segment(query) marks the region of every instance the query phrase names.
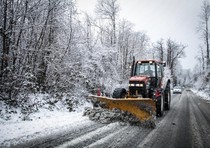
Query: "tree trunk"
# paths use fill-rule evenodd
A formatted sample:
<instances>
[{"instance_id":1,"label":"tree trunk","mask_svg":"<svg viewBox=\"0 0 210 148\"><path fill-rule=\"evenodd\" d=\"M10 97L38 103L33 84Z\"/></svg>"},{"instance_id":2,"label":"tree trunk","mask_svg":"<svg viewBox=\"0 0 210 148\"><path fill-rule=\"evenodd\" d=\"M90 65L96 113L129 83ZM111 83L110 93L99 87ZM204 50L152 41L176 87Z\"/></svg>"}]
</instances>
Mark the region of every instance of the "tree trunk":
<instances>
[{"instance_id":1,"label":"tree trunk","mask_svg":"<svg viewBox=\"0 0 210 148\"><path fill-rule=\"evenodd\" d=\"M4 7L4 12L3 16L4 18L2 34L3 45L3 49L2 49L3 51L1 65L1 70L0 77L2 78L4 71L8 66L9 47L8 42L9 39L6 32L7 28L7 18L8 4L7 0L5 0Z\"/></svg>"},{"instance_id":2,"label":"tree trunk","mask_svg":"<svg viewBox=\"0 0 210 148\"><path fill-rule=\"evenodd\" d=\"M206 59L207 57L207 70L209 67L210 63L209 50L209 38L208 25L208 17L206 17L206 45L207 55Z\"/></svg>"}]
</instances>

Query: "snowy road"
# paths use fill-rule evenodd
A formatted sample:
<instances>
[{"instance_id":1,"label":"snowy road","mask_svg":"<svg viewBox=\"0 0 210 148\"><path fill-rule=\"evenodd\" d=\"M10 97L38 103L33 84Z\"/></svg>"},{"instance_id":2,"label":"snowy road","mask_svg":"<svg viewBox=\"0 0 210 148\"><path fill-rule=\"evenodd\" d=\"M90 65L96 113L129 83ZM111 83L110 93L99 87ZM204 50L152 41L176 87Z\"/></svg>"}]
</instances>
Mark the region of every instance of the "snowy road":
<instances>
[{"instance_id":1,"label":"snowy road","mask_svg":"<svg viewBox=\"0 0 210 148\"><path fill-rule=\"evenodd\" d=\"M210 147L210 104L205 101L198 98L190 91L185 91L181 94L173 95L172 99L172 103L171 110L165 113L163 117L157 119L157 127L154 129L148 129L140 127L132 126L123 126L118 123L113 123L106 125L97 123L90 121L87 118L71 125L75 128L66 128L65 130L61 129L60 132L46 136L39 137L35 139L13 146L14 147L55 147L59 148L68 147L73 147L77 148L84 147L92 148L99 147L99 148L104 147L104 148L111 147L135 147L143 147L147 148L154 147L152 148L175 147L183 148L192 147Z\"/></svg>"}]
</instances>

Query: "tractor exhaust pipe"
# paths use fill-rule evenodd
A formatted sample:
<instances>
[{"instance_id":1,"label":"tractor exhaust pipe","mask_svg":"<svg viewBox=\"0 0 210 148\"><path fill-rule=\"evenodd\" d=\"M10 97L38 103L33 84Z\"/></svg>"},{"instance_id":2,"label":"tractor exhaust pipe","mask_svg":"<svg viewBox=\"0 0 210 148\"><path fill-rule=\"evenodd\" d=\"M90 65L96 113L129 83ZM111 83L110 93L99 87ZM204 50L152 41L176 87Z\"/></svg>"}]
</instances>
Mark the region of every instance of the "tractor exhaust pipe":
<instances>
[{"instance_id":1,"label":"tractor exhaust pipe","mask_svg":"<svg viewBox=\"0 0 210 148\"><path fill-rule=\"evenodd\" d=\"M135 56L133 56L133 60L131 70L131 77L134 76L135 68Z\"/></svg>"}]
</instances>

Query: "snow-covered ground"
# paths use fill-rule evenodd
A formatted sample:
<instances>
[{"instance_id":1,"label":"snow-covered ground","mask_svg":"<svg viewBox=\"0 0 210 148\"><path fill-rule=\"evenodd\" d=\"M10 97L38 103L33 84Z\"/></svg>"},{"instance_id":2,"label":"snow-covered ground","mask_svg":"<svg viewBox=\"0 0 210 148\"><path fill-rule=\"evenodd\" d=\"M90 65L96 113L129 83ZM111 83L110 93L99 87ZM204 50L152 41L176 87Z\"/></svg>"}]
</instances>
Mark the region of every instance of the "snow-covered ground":
<instances>
[{"instance_id":1,"label":"snow-covered ground","mask_svg":"<svg viewBox=\"0 0 210 148\"><path fill-rule=\"evenodd\" d=\"M93 121L91 121L86 117L83 116L83 111L84 107L91 106L90 104L85 104L85 105L74 112L68 112L68 110L64 109L63 110L59 109L52 111L48 111L50 110L43 108L38 110L40 111L29 115L28 120L24 121L20 118L20 114L13 114L10 120L4 120L0 118L0 147L3 146L7 146L14 145L18 143L26 142L33 139L40 137L43 137L52 135L56 133L61 133L70 129L79 128L79 126L90 125L88 124L93 124ZM204 92L193 89L191 90L197 95L206 100L210 103L210 99L209 94Z\"/></svg>"},{"instance_id":2,"label":"snow-covered ground","mask_svg":"<svg viewBox=\"0 0 210 148\"><path fill-rule=\"evenodd\" d=\"M88 117L84 117L82 114L83 110L78 110L75 112L69 112L66 110L60 110L50 111L46 109L40 109L40 111L36 113L31 114L30 116L30 120L28 121L21 121L23 120L16 118L18 117L12 117L11 120L6 121L1 119L0 122L0 148L3 144L3 146L7 146L19 143L28 141L29 140L36 139L34 138L45 136L64 131L68 129L78 127L77 123L91 124L89 123L93 122L89 120Z\"/></svg>"},{"instance_id":3,"label":"snow-covered ground","mask_svg":"<svg viewBox=\"0 0 210 148\"><path fill-rule=\"evenodd\" d=\"M195 89L191 89L193 93L197 94L196 95L201 97L202 99L207 100L208 103L210 103L210 96L209 92L200 91Z\"/></svg>"}]
</instances>

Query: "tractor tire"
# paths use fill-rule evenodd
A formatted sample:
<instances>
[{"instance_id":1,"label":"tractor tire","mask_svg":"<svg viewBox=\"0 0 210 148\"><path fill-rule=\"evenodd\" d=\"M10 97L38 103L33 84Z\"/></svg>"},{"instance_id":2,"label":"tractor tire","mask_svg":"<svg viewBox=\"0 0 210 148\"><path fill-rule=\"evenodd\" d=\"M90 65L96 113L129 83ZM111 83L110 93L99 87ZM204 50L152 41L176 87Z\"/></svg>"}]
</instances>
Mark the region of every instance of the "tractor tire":
<instances>
[{"instance_id":1,"label":"tractor tire","mask_svg":"<svg viewBox=\"0 0 210 148\"><path fill-rule=\"evenodd\" d=\"M166 110L170 110L171 98L171 94L170 90L166 92L165 93L165 106L164 106Z\"/></svg>"},{"instance_id":2,"label":"tractor tire","mask_svg":"<svg viewBox=\"0 0 210 148\"><path fill-rule=\"evenodd\" d=\"M112 97L115 98L125 98L126 94L126 89L122 88L116 88L113 93Z\"/></svg>"},{"instance_id":3,"label":"tractor tire","mask_svg":"<svg viewBox=\"0 0 210 148\"><path fill-rule=\"evenodd\" d=\"M164 108L164 104L163 95L161 94L162 95L157 98L156 107L156 115L157 117L161 117L163 114Z\"/></svg>"}]
</instances>

